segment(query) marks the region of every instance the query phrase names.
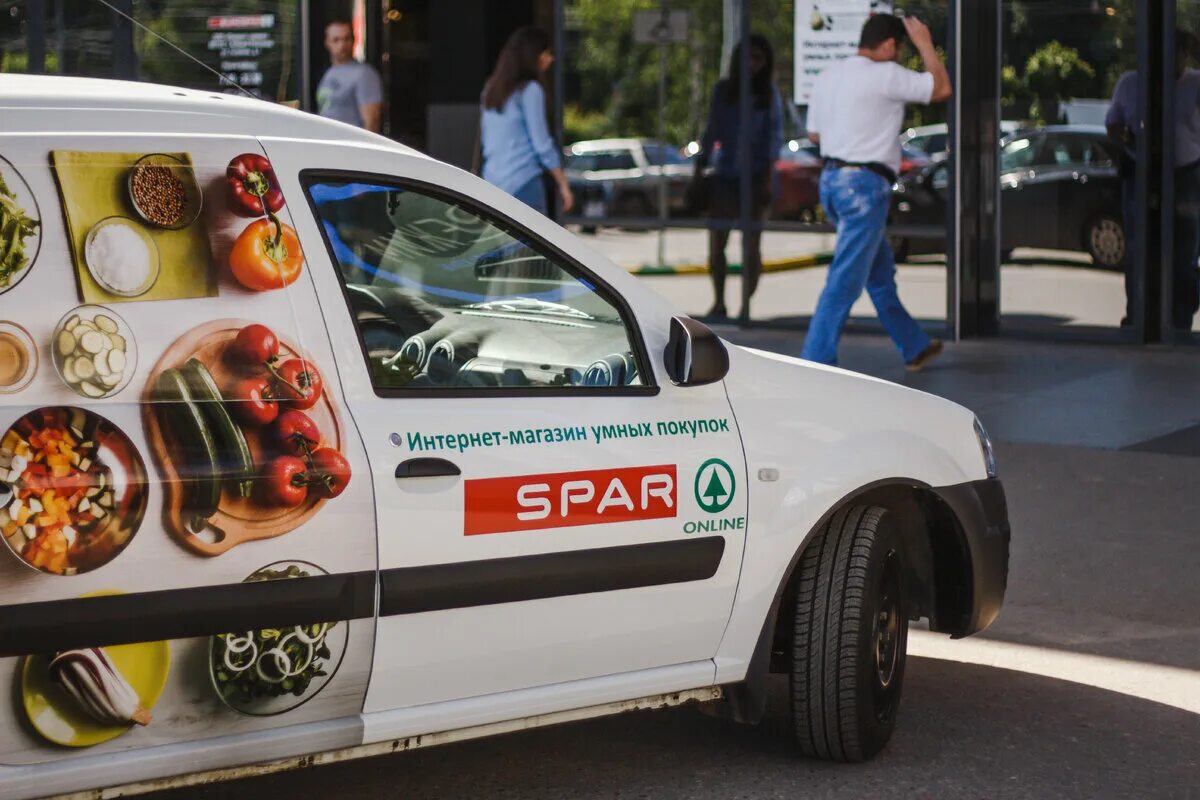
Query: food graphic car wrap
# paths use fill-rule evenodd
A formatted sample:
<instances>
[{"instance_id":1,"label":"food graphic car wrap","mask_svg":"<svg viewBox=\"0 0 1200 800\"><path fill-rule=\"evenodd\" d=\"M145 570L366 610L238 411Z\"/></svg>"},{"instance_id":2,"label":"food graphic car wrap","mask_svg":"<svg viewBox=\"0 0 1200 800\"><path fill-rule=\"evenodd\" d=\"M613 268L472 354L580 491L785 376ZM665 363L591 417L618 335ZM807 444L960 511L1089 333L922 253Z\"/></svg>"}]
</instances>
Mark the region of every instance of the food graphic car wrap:
<instances>
[{"instance_id":1,"label":"food graphic car wrap","mask_svg":"<svg viewBox=\"0 0 1200 800\"><path fill-rule=\"evenodd\" d=\"M322 599L353 596L345 587L371 580L376 565L374 508L365 451L341 405L332 352L292 216L267 155L255 138L52 134L37 138L0 136L0 536L0 682L16 688L0 707L0 765L33 764L343 717L361 710L374 638L370 606Z\"/></svg>"},{"instance_id":2,"label":"food graphic car wrap","mask_svg":"<svg viewBox=\"0 0 1200 800\"><path fill-rule=\"evenodd\" d=\"M678 512L676 465L657 465L466 480L464 484L464 536L627 522L676 517Z\"/></svg>"}]
</instances>

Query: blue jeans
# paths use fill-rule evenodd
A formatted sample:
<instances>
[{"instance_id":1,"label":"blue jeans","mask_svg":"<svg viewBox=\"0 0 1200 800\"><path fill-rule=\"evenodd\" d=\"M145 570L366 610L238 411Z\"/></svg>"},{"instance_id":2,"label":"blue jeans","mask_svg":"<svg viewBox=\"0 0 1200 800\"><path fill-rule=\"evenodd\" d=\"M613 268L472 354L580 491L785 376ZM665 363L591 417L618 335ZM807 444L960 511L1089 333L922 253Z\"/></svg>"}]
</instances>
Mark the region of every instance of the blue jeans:
<instances>
[{"instance_id":1,"label":"blue jeans","mask_svg":"<svg viewBox=\"0 0 1200 800\"><path fill-rule=\"evenodd\" d=\"M892 188L886 179L864 168L831 168L823 170L820 180L820 197L827 218L837 226L837 240L825 287L821 295L805 340L802 357L819 363L836 364L839 339L851 308L866 287L885 329L897 346L906 362L911 361L929 345L931 340L904 308L897 294L894 255L885 235Z\"/></svg>"},{"instance_id":2,"label":"blue jeans","mask_svg":"<svg viewBox=\"0 0 1200 800\"><path fill-rule=\"evenodd\" d=\"M544 183L540 174L527 182L513 193L514 197L543 214L547 214L547 203Z\"/></svg>"}]
</instances>

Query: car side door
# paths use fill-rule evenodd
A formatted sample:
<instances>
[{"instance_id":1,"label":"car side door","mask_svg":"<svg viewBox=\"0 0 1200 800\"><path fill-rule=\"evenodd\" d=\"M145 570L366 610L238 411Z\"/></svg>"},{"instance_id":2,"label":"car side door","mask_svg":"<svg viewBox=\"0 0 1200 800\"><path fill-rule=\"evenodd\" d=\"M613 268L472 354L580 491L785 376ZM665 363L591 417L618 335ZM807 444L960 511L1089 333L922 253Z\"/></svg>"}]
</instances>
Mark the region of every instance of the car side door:
<instances>
[{"instance_id":1,"label":"car side door","mask_svg":"<svg viewBox=\"0 0 1200 800\"><path fill-rule=\"evenodd\" d=\"M1039 134L1012 138L1001 147L1001 180L1002 250L1011 250L1017 247L1055 247L1057 239L1056 221L1056 199L1053 186L1042 173L1044 166L1042 151L1044 137Z\"/></svg>"},{"instance_id":2,"label":"car side door","mask_svg":"<svg viewBox=\"0 0 1200 800\"><path fill-rule=\"evenodd\" d=\"M661 359L670 312L617 267L590 255L574 256L579 240L474 178L428 159L362 148L271 141L266 143L287 190L307 193L312 216L298 224L307 252L326 251L329 259L314 270L348 408L363 429L376 494L382 578L374 675L367 700L368 739L380 734L369 713L646 671L667 687L702 686L713 679L713 658L730 613L746 529L745 463L723 384L675 386L666 378ZM570 704L585 704L590 696L583 690Z\"/></svg>"}]
</instances>

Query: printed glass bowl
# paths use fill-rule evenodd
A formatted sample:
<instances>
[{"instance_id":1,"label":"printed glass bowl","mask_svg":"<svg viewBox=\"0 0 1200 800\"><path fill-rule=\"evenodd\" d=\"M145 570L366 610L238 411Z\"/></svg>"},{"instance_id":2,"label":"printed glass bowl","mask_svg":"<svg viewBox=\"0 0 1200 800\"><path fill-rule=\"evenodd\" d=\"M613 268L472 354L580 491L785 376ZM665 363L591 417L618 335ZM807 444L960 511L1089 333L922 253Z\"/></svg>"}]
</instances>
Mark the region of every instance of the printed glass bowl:
<instances>
[{"instance_id":1,"label":"printed glass bowl","mask_svg":"<svg viewBox=\"0 0 1200 800\"><path fill-rule=\"evenodd\" d=\"M68 312L60 321L49 344L54 365L62 381L80 396L90 399L102 399L119 393L129 384L137 365L137 345L129 325L117 313L106 307L97 305L82 305Z\"/></svg>"},{"instance_id":2,"label":"printed glass bowl","mask_svg":"<svg viewBox=\"0 0 1200 800\"><path fill-rule=\"evenodd\" d=\"M176 157L162 153L151 153L141 157L130 169L127 180L127 189L131 204L137 215L149 225L170 230L176 230L187 227L197 219L202 209L203 195L192 167ZM172 220L164 219L152 205L157 200L164 201L168 198L147 197L137 188L136 181L140 167L164 167L168 173L179 181L182 187L182 207L178 216Z\"/></svg>"},{"instance_id":3,"label":"printed glass bowl","mask_svg":"<svg viewBox=\"0 0 1200 800\"><path fill-rule=\"evenodd\" d=\"M38 348L30 335L23 327L12 321L0 320L0 360L7 363L0 363L0 395L19 392L30 384L37 373L40 363ZM15 366L7 359L20 360L24 364Z\"/></svg>"},{"instance_id":4,"label":"printed glass bowl","mask_svg":"<svg viewBox=\"0 0 1200 800\"><path fill-rule=\"evenodd\" d=\"M84 261L89 273L99 286L110 294L126 297L137 297L149 291L157 281L161 271L161 260L157 245L140 224L126 217L118 216L110 216L95 224L86 235L84 249ZM149 257L149 265L147 277L139 286L132 289L121 289L108 282L93 262L93 243L98 233L104 228L113 225L121 225L133 231L146 245Z\"/></svg>"}]
</instances>

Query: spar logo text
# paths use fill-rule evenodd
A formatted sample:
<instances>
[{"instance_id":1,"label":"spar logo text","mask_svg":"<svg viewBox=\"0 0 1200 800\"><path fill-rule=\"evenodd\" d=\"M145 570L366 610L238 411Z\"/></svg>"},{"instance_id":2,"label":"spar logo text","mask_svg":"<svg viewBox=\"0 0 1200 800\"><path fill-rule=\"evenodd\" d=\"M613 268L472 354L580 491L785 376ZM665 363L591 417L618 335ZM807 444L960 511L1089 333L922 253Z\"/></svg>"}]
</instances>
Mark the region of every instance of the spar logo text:
<instances>
[{"instance_id":1,"label":"spar logo text","mask_svg":"<svg viewBox=\"0 0 1200 800\"><path fill-rule=\"evenodd\" d=\"M677 516L676 465L653 466L581 471L467 480L464 485L464 535L473 535L670 518Z\"/></svg>"}]
</instances>

